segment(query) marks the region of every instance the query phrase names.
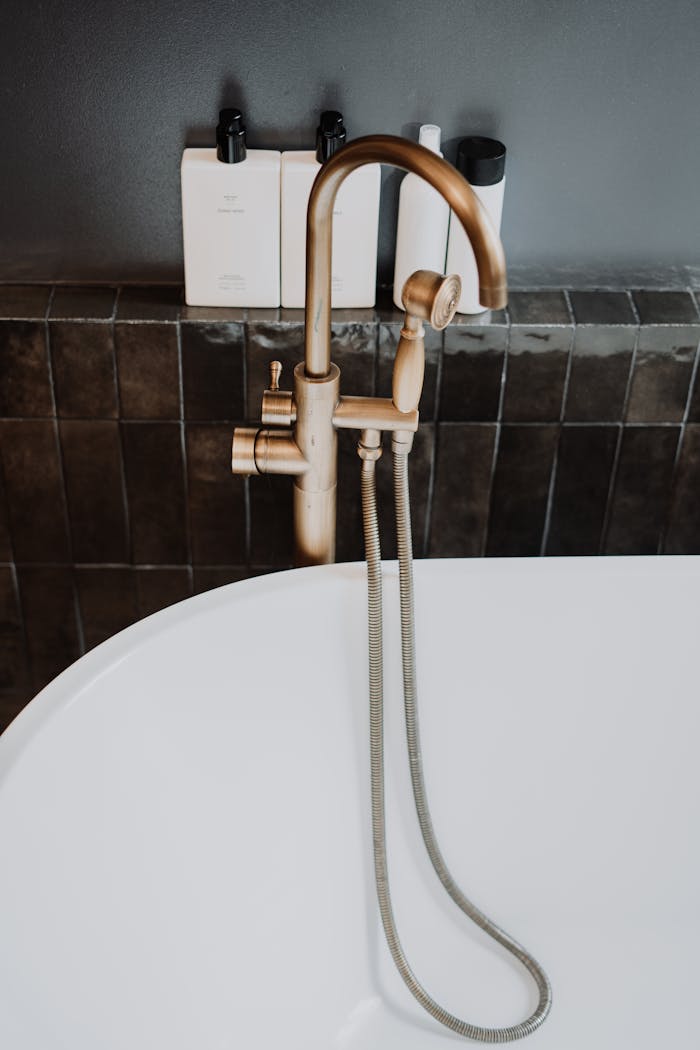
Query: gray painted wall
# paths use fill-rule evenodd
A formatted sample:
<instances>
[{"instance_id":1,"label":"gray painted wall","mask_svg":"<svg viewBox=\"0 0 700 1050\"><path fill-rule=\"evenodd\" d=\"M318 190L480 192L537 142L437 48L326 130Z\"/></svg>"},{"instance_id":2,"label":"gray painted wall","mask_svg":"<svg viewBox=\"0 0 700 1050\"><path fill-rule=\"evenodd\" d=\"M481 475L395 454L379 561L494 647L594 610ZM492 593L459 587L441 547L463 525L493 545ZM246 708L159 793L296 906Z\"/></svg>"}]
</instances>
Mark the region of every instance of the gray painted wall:
<instances>
[{"instance_id":1,"label":"gray painted wall","mask_svg":"<svg viewBox=\"0 0 700 1050\"><path fill-rule=\"evenodd\" d=\"M154 0L150 2L5 0L0 17L0 124L3 146L0 167L0 280L165 281L181 279L181 236L178 167L183 146L209 144L219 104L238 104L245 110L251 146L309 148L319 108L334 106L344 111L350 137L378 131L414 135L419 122L440 122L449 148L465 133L493 134L510 147L503 232L513 284L700 284L700 107L699 88L700 4L695 0L436 0L422 3L381 0ZM398 173L384 170L380 278L390 281Z\"/></svg>"}]
</instances>

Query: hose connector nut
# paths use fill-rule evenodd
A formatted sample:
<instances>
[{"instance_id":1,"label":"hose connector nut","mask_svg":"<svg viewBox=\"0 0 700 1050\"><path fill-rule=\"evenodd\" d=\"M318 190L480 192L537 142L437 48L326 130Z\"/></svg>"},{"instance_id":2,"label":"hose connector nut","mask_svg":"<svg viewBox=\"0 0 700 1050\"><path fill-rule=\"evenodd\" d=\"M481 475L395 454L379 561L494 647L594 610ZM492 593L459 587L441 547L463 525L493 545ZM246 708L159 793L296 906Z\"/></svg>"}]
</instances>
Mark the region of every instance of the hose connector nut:
<instances>
[{"instance_id":1,"label":"hose connector nut","mask_svg":"<svg viewBox=\"0 0 700 1050\"><path fill-rule=\"evenodd\" d=\"M382 456L381 431L374 429L366 429L361 432L361 436L357 446L357 450L359 457L364 461L375 462Z\"/></svg>"}]
</instances>

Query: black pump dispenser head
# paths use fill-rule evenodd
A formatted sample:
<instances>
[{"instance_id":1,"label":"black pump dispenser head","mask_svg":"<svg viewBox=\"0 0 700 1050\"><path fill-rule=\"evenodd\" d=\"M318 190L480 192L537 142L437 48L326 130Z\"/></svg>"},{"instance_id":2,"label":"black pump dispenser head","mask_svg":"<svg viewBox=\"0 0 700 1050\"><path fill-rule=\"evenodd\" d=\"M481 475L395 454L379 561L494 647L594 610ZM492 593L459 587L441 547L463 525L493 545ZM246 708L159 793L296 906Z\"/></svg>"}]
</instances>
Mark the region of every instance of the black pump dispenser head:
<instances>
[{"instance_id":1,"label":"black pump dispenser head","mask_svg":"<svg viewBox=\"0 0 700 1050\"><path fill-rule=\"evenodd\" d=\"M242 119L241 111L234 108L226 108L219 111L219 121L216 132L217 150L217 157L219 161L229 164L241 162L246 159L246 134Z\"/></svg>"},{"instance_id":2,"label":"black pump dispenser head","mask_svg":"<svg viewBox=\"0 0 700 1050\"><path fill-rule=\"evenodd\" d=\"M503 179L505 171L506 148L500 141L480 136L472 136L461 140L458 147L456 167L469 183L476 186L484 186L495 185Z\"/></svg>"},{"instance_id":3,"label":"black pump dispenser head","mask_svg":"<svg viewBox=\"0 0 700 1050\"><path fill-rule=\"evenodd\" d=\"M346 142L346 130L343 123L343 115L337 111L324 111L321 115L316 137L316 157L319 163L324 163Z\"/></svg>"}]
</instances>

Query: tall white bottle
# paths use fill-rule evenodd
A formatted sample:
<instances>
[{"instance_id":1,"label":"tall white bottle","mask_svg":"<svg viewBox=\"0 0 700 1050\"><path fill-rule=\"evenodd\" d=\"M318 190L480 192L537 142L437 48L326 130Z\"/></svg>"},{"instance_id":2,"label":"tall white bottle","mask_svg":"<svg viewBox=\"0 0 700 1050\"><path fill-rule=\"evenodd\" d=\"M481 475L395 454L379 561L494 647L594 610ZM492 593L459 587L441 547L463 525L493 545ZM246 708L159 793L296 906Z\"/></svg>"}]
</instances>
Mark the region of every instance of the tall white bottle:
<instances>
[{"instance_id":1,"label":"tall white bottle","mask_svg":"<svg viewBox=\"0 0 700 1050\"><path fill-rule=\"evenodd\" d=\"M245 127L238 109L225 109L220 112L216 148L188 148L183 151L181 174L186 304L196 306L279 307L280 303L279 233L280 213L280 151L247 149Z\"/></svg>"},{"instance_id":2,"label":"tall white bottle","mask_svg":"<svg viewBox=\"0 0 700 1050\"><path fill-rule=\"evenodd\" d=\"M417 174L409 173L404 178L400 187L393 294L393 300L398 309L403 309L401 295L404 283L418 269L429 269L444 274L449 218L449 206L442 196ZM419 144L442 156L440 149L441 129L438 125L427 124L420 127Z\"/></svg>"},{"instance_id":3,"label":"tall white bottle","mask_svg":"<svg viewBox=\"0 0 700 1050\"><path fill-rule=\"evenodd\" d=\"M331 305L335 308L374 307L376 295L377 246L380 188L380 165L365 165L350 174L341 185L334 205L332 235L332 282ZM321 114L316 151L284 151L281 160L281 302L283 307L300 308L305 306L306 266L306 222L308 202L313 183L322 165L345 143L346 135L342 114L336 111L326 111Z\"/></svg>"},{"instance_id":4,"label":"tall white bottle","mask_svg":"<svg viewBox=\"0 0 700 1050\"><path fill-rule=\"evenodd\" d=\"M500 141L474 135L459 142L456 166L470 184L485 209L496 232L500 231L505 183L505 168L506 148ZM480 313L488 309L479 303L479 279L473 249L459 220L451 212L448 242L446 272L459 274L462 284L461 295L456 312L470 314Z\"/></svg>"}]
</instances>

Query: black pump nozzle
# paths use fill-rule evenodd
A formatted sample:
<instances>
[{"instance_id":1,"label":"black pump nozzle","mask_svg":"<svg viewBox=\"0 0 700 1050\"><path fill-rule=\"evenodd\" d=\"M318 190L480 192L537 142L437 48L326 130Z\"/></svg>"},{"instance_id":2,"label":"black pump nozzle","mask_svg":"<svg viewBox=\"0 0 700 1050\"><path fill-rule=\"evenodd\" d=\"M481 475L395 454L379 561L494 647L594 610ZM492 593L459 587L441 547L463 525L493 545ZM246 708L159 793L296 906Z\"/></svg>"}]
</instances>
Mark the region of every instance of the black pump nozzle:
<instances>
[{"instance_id":1,"label":"black pump nozzle","mask_svg":"<svg viewBox=\"0 0 700 1050\"><path fill-rule=\"evenodd\" d=\"M243 123L241 111L234 108L226 108L219 111L219 123L216 130L217 152L217 157L219 161L230 164L243 161L246 157L246 132Z\"/></svg>"},{"instance_id":2,"label":"black pump nozzle","mask_svg":"<svg viewBox=\"0 0 700 1050\"><path fill-rule=\"evenodd\" d=\"M319 163L324 163L346 142L346 130L343 123L343 115L337 111L323 111L321 116L316 138L316 157Z\"/></svg>"}]
</instances>

